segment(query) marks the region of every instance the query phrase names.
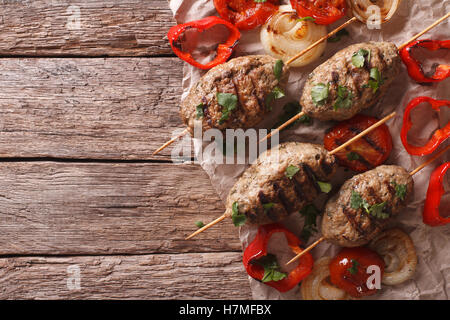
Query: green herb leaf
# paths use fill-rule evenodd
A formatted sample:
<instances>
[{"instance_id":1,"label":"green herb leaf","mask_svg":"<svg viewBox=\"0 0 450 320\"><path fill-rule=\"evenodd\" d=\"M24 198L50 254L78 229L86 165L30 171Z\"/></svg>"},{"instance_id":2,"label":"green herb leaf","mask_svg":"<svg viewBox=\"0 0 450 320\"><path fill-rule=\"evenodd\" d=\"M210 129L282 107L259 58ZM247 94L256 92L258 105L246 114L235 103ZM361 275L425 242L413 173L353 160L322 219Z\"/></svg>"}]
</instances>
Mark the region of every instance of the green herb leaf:
<instances>
[{"instance_id":1,"label":"green herb leaf","mask_svg":"<svg viewBox=\"0 0 450 320\"><path fill-rule=\"evenodd\" d=\"M347 269L352 275L356 274L358 272L358 268L359 264L355 259L351 259L352 266L351 267Z\"/></svg>"},{"instance_id":2,"label":"green herb leaf","mask_svg":"<svg viewBox=\"0 0 450 320\"><path fill-rule=\"evenodd\" d=\"M320 188L323 193L329 193L332 189L332 185L330 183L319 181L317 181L318 184Z\"/></svg>"},{"instance_id":3,"label":"green herb leaf","mask_svg":"<svg viewBox=\"0 0 450 320\"><path fill-rule=\"evenodd\" d=\"M265 99L265 104L268 111L272 110L274 100L279 99L285 96L284 92L278 87L275 87L272 91L272 92L267 95Z\"/></svg>"},{"instance_id":4,"label":"green herb leaf","mask_svg":"<svg viewBox=\"0 0 450 320\"><path fill-rule=\"evenodd\" d=\"M407 191L407 185L405 184L398 184L394 181L392 181L391 184L395 187L396 193L396 197L400 198L403 201L405 199Z\"/></svg>"},{"instance_id":5,"label":"green herb leaf","mask_svg":"<svg viewBox=\"0 0 450 320\"><path fill-rule=\"evenodd\" d=\"M371 62L370 61L370 51L364 49L360 49L355 53L354 53L351 59L353 65L358 68L362 68L364 66L367 56L367 63Z\"/></svg>"},{"instance_id":6,"label":"green herb leaf","mask_svg":"<svg viewBox=\"0 0 450 320\"><path fill-rule=\"evenodd\" d=\"M263 267L265 272L263 278L260 280L263 282L275 281L279 281L287 277L287 274L279 271L280 267L278 263L275 255L271 254L267 254L267 255L262 257L254 262L252 263L255 263Z\"/></svg>"},{"instance_id":7,"label":"green herb leaf","mask_svg":"<svg viewBox=\"0 0 450 320\"><path fill-rule=\"evenodd\" d=\"M278 81L281 79L284 63L281 59L279 60L277 60L274 65L274 69L273 71L275 76Z\"/></svg>"},{"instance_id":8,"label":"green herb leaf","mask_svg":"<svg viewBox=\"0 0 450 320\"><path fill-rule=\"evenodd\" d=\"M199 119L204 117L203 107L204 107L203 103L202 103L196 106L196 118Z\"/></svg>"},{"instance_id":9,"label":"green herb leaf","mask_svg":"<svg viewBox=\"0 0 450 320\"><path fill-rule=\"evenodd\" d=\"M337 42L340 41L343 36L348 36L350 35L348 31L344 28L339 31L333 36L329 38L328 39L327 41L331 43Z\"/></svg>"},{"instance_id":10,"label":"green herb leaf","mask_svg":"<svg viewBox=\"0 0 450 320\"><path fill-rule=\"evenodd\" d=\"M276 204L273 203L266 203L262 205L265 213L269 212L271 208Z\"/></svg>"},{"instance_id":11,"label":"green herb leaf","mask_svg":"<svg viewBox=\"0 0 450 320\"><path fill-rule=\"evenodd\" d=\"M369 213L375 217L381 219L387 219L389 216L390 215L384 212L383 212L386 202L382 202L382 203L372 205L369 210Z\"/></svg>"},{"instance_id":12,"label":"green herb leaf","mask_svg":"<svg viewBox=\"0 0 450 320\"><path fill-rule=\"evenodd\" d=\"M329 91L329 84L319 83L312 88L311 93L311 98L315 105L323 105L326 101L328 99Z\"/></svg>"},{"instance_id":13,"label":"green herb leaf","mask_svg":"<svg viewBox=\"0 0 450 320\"><path fill-rule=\"evenodd\" d=\"M223 107L222 110L222 115L219 121L219 124L221 124L225 121L229 119L230 112L237 108L238 98L236 95L228 93L217 93L217 100L219 105Z\"/></svg>"},{"instance_id":14,"label":"green herb leaf","mask_svg":"<svg viewBox=\"0 0 450 320\"><path fill-rule=\"evenodd\" d=\"M302 17L296 20L300 22L301 21L311 21L315 22L316 20L316 19L310 16L305 16L307 17Z\"/></svg>"},{"instance_id":15,"label":"green herb leaf","mask_svg":"<svg viewBox=\"0 0 450 320\"><path fill-rule=\"evenodd\" d=\"M300 237L304 242L308 242L308 241L312 234L318 232L316 221L317 217L321 214L320 213L314 205L310 204L306 206L299 212L305 218L304 225L300 235Z\"/></svg>"},{"instance_id":16,"label":"green herb leaf","mask_svg":"<svg viewBox=\"0 0 450 320\"><path fill-rule=\"evenodd\" d=\"M357 160L361 158L360 157L359 154L358 154L354 152L350 152L346 154L347 159L351 161Z\"/></svg>"},{"instance_id":17,"label":"green herb leaf","mask_svg":"<svg viewBox=\"0 0 450 320\"><path fill-rule=\"evenodd\" d=\"M234 202L232 205L232 213L231 217L234 225L238 227L244 225L246 221L246 217L245 214L240 214L239 211L239 207L238 202Z\"/></svg>"},{"instance_id":18,"label":"green herb leaf","mask_svg":"<svg viewBox=\"0 0 450 320\"><path fill-rule=\"evenodd\" d=\"M199 228L202 228L205 224L201 221L197 221L196 223L195 221L195 225Z\"/></svg>"},{"instance_id":19,"label":"green herb leaf","mask_svg":"<svg viewBox=\"0 0 450 320\"><path fill-rule=\"evenodd\" d=\"M301 112L302 108L298 102L288 102L290 103L286 103L283 107L283 112L279 117L277 122L272 128L272 129L277 128L284 123L296 115ZM299 123L310 124L312 119L307 115L305 114L285 128L287 129Z\"/></svg>"},{"instance_id":20,"label":"green herb leaf","mask_svg":"<svg viewBox=\"0 0 450 320\"><path fill-rule=\"evenodd\" d=\"M368 214L369 212L369 208L370 206L366 200L362 198L360 194L358 192L352 191L351 200L351 208L355 209L359 209L361 208L365 209Z\"/></svg>"},{"instance_id":21,"label":"green herb leaf","mask_svg":"<svg viewBox=\"0 0 450 320\"><path fill-rule=\"evenodd\" d=\"M293 165L290 165L286 168L285 173L286 177L289 177L287 178L292 179L296 173L301 169Z\"/></svg>"},{"instance_id":22,"label":"green herb leaf","mask_svg":"<svg viewBox=\"0 0 450 320\"><path fill-rule=\"evenodd\" d=\"M381 78L381 74L378 69L378 68L374 67L376 68L371 68L370 73L369 87L372 88L374 93L379 89L380 85L384 82Z\"/></svg>"},{"instance_id":23,"label":"green herb leaf","mask_svg":"<svg viewBox=\"0 0 450 320\"><path fill-rule=\"evenodd\" d=\"M344 86L339 85L338 88L337 92L338 96L334 105L334 110L337 110L341 108L348 109L352 106L353 93Z\"/></svg>"}]
</instances>

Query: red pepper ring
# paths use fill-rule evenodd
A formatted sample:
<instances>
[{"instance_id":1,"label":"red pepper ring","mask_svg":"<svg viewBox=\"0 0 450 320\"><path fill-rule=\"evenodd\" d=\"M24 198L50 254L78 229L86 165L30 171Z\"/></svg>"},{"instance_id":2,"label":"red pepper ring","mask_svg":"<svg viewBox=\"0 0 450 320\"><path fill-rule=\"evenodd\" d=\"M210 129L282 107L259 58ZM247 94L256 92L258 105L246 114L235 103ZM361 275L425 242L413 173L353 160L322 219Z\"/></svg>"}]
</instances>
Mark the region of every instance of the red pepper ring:
<instances>
[{"instance_id":1,"label":"red pepper ring","mask_svg":"<svg viewBox=\"0 0 450 320\"><path fill-rule=\"evenodd\" d=\"M424 207L423 216L423 222L428 225L433 226L441 226L450 223L450 217L444 218L440 216L439 211L440 202L442 197L444 193L443 182L444 177L447 171L450 167L450 162L446 162L434 170L431 175Z\"/></svg>"},{"instance_id":2,"label":"red pepper ring","mask_svg":"<svg viewBox=\"0 0 450 320\"><path fill-rule=\"evenodd\" d=\"M248 274L253 278L257 280L262 280L264 276L264 268L254 261L267 255L267 246L270 239L274 233L281 232L285 235L289 246L296 255L304 250L300 246L302 244L298 237L280 224L269 224L260 226L256 237L245 250L243 256L243 264ZM291 271L286 278L278 281L273 281L265 282L265 284L281 292L285 292L290 290L295 287L298 283L311 273L314 262L312 255L308 252L301 257L296 268Z\"/></svg>"},{"instance_id":3,"label":"red pepper ring","mask_svg":"<svg viewBox=\"0 0 450 320\"><path fill-rule=\"evenodd\" d=\"M213 15L202 19L174 26L170 29L167 35L172 49L179 58L198 68L206 70L223 63L230 57L241 36L239 30L229 22ZM182 51L180 41L179 43L179 38L187 29L196 28L200 33L217 25L223 25L227 27L230 32L230 34L226 42L217 46L217 55L213 60L206 64L201 64L194 59L190 53Z\"/></svg>"},{"instance_id":4,"label":"red pepper ring","mask_svg":"<svg viewBox=\"0 0 450 320\"><path fill-rule=\"evenodd\" d=\"M427 40L417 40L412 42L400 50L399 54L404 63L407 68L409 76L419 83L427 83L438 82L443 80L450 76L450 65L437 65L434 72L433 76L427 76L424 72L421 63L416 59L411 56L411 52L413 48L421 47L425 48L431 51L435 51L439 49L450 49L450 40L446 40L442 41L425 39Z\"/></svg>"},{"instance_id":5,"label":"red pepper ring","mask_svg":"<svg viewBox=\"0 0 450 320\"><path fill-rule=\"evenodd\" d=\"M414 99L410 101L405 110L401 132L401 139L404 146L408 153L412 155L416 155L421 156L430 154L443 142L450 136L450 122L447 123L444 128L439 129L435 131L433 135L430 139L425 145L420 147L414 146L409 144L407 140L407 136L408 132L412 126L412 123L410 115L412 109L413 109L423 102L428 102L434 110L439 111L440 108L445 106L450 108L450 100L436 100L429 97L421 96Z\"/></svg>"}]
</instances>

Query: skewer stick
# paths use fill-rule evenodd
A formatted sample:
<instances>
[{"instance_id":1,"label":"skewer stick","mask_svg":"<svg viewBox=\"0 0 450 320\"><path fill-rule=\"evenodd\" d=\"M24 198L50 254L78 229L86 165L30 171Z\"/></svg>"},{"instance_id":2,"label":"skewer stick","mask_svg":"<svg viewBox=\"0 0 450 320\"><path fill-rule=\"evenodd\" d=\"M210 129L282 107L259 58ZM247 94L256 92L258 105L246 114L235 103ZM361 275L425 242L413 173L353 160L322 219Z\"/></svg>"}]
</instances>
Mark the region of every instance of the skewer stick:
<instances>
[{"instance_id":1,"label":"skewer stick","mask_svg":"<svg viewBox=\"0 0 450 320\"><path fill-rule=\"evenodd\" d=\"M340 151L345 148L352 143L367 134L381 125L390 119L395 116L396 112L392 112L392 113L382 119L363 131L343 144L328 153L332 155Z\"/></svg>"},{"instance_id":2,"label":"skewer stick","mask_svg":"<svg viewBox=\"0 0 450 320\"><path fill-rule=\"evenodd\" d=\"M263 142L268 139L273 135L277 133L281 130L288 126L295 121L305 115L305 112L300 112L277 128L273 130L266 136L262 139L261 138L260 143Z\"/></svg>"},{"instance_id":3,"label":"skewer stick","mask_svg":"<svg viewBox=\"0 0 450 320\"><path fill-rule=\"evenodd\" d=\"M412 176L421 170L429 164L438 158L450 149L450 145L448 146L439 152L431 158L424 163L418 166L417 168L410 172L411 177Z\"/></svg>"},{"instance_id":4,"label":"skewer stick","mask_svg":"<svg viewBox=\"0 0 450 320\"><path fill-rule=\"evenodd\" d=\"M176 137L167 142L155 151L152 155L156 155L157 154L164 149L176 141L180 138L184 136L184 135L188 133L188 129L186 128L183 132Z\"/></svg>"},{"instance_id":5,"label":"skewer stick","mask_svg":"<svg viewBox=\"0 0 450 320\"><path fill-rule=\"evenodd\" d=\"M326 35L322 37L318 40L303 50L293 57L288 60L285 64L288 65L290 64L303 55L318 45L344 28L354 22L358 20L355 16L349 20Z\"/></svg>"},{"instance_id":6,"label":"skewer stick","mask_svg":"<svg viewBox=\"0 0 450 320\"><path fill-rule=\"evenodd\" d=\"M418 38L445 20L450 17L450 12L447 13L447 14L439 19L422 31L414 36L406 42L399 46L398 49L399 50L403 49L406 46L410 43Z\"/></svg>"},{"instance_id":7,"label":"skewer stick","mask_svg":"<svg viewBox=\"0 0 450 320\"><path fill-rule=\"evenodd\" d=\"M450 145L439 152L427 161L417 167L417 168L410 172L411 177L412 176L421 170L429 164L440 157L442 155L450 149ZM288 265L297 260L303 255L307 252L308 252L316 246L321 242L325 240L327 240L323 236L313 243L300 253L298 254L285 265Z\"/></svg>"},{"instance_id":8,"label":"skewer stick","mask_svg":"<svg viewBox=\"0 0 450 320\"><path fill-rule=\"evenodd\" d=\"M199 229L184 239L187 240L188 240L200 233L207 229L208 229L226 218L228 216L227 214L223 214L223 215L211 222Z\"/></svg>"}]
</instances>

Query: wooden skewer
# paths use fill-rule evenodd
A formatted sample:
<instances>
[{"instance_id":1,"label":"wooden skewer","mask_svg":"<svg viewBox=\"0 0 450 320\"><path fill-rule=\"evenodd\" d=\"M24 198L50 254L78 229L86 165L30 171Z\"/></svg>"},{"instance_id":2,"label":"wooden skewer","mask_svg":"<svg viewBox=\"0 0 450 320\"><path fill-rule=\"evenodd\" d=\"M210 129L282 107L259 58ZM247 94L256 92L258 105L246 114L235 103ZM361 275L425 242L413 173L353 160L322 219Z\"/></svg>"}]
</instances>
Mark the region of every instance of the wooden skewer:
<instances>
[{"instance_id":1,"label":"wooden skewer","mask_svg":"<svg viewBox=\"0 0 450 320\"><path fill-rule=\"evenodd\" d=\"M406 42L399 46L398 49L399 51L410 43L418 38L430 30L443 21L450 17L450 12L447 13L447 14L439 19L422 31L414 36Z\"/></svg>"},{"instance_id":2,"label":"wooden skewer","mask_svg":"<svg viewBox=\"0 0 450 320\"><path fill-rule=\"evenodd\" d=\"M410 172L411 177L412 176L421 170L429 164L440 157L442 155L450 149L450 145L435 155L427 161L419 166L417 168ZM323 236L313 243L300 253L298 254L285 265L288 265L297 260L307 252L308 252L316 246L321 242L327 239Z\"/></svg>"},{"instance_id":3,"label":"wooden skewer","mask_svg":"<svg viewBox=\"0 0 450 320\"><path fill-rule=\"evenodd\" d=\"M354 17L349 20L326 35L322 37L303 50L293 57L288 60L285 64L288 65L290 64L300 57L321 43L337 33L338 32L347 26L356 21L357 21L357 17Z\"/></svg>"},{"instance_id":4,"label":"wooden skewer","mask_svg":"<svg viewBox=\"0 0 450 320\"><path fill-rule=\"evenodd\" d=\"M424 34L445 20L450 16L450 12L445 15L423 30L398 47L399 51L404 47ZM285 128L287 126L295 121L306 113L301 112L293 117L276 129L274 130L268 135L259 142L262 142L269 138L274 134ZM298 54L286 62L286 64L292 63L296 59L311 49L315 46L317 46L320 42L325 40L321 38L315 43ZM323 38L327 38L331 35L339 31L344 25L349 24L354 21L352 20L357 18L354 17L324 37Z\"/></svg>"},{"instance_id":5,"label":"wooden skewer","mask_svg":"<svg viewBox=\"0 0 450 320\"><path fill-rule=\"evenodd\" d=\"M303 50L293 57L288 60L285 64L288 65L314 48L324 41L355 21L357 21L357 17L354 17L349 20L326 35L322 37L318 40ZM287 122L264 138L259 142L263 142L278 131L282 130L282 129L302 116L304 114L298 114ZM178 139L187 133L186 129L184 132L177 137L169 141L159 148L152 154L155 155L170 145Z\"/></svg>"},{"instance_id":6,"label":"wooden skewer","mask_svg":"<svg viewBox=\"0 0 450 320\"><path fill-rule=\"evenodd\" d=\"M199 229L187 237L186 236L185 240L189 240L190 239L196 235L213 226L223 220L228 216L227 214L223 214L223 215L211 222Z\"/></svg>"},{"instance_id":7,"label":"wooden skewer","mask_svg":"<svg viewBox=\"0 0 450 320\"><path fill-rule=\"evenodd\" d=\"M363 131L343 144L328 153L332 155L342 150L355 141L359 139L370 132L378 127L383 124L390 119L395 116L396 112L392 112L392 113L382 119Z\"/></svg>"},{"instance_id":8,"label":"wooden skewer","mask_svg":"<svg viewBox=\"0 0 450 320\"><path fill-rule=\"evenodd\" d=\"M173 143L183 136L188 133L188 129L186 128L183 132L176 137L167 142L155 151L152 155L155 155Z\"/></svg>"},{"instance_id":9,"label":"wooden skewer","mask_svg":"<svg viewBox=\"0 0 450 320\"><path fill-rule=\"evenodd\" d=\"M368 128L342 145L331 151L329 154L333 154L338 151L347 146L356 140L360 138L366 134L370 132L385 122L393 117L393 116L397 113L393 112ZM226 218L228 215L224 214L223 215L211 222L199 229L185 239L187 240L204 231L204 230L208 229Z\"/></svg>"}]
</instances>

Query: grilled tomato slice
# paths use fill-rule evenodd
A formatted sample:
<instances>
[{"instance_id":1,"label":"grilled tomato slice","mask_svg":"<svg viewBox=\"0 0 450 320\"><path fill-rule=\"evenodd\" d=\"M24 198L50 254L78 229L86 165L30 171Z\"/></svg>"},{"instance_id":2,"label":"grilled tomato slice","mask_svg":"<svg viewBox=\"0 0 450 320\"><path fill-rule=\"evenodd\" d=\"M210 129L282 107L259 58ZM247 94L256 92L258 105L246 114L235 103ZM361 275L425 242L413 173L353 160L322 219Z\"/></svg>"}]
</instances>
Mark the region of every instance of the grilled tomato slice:
<instances>
[{"instance_id":1,"label":"grilled tomato slice","mask_svg":"<svg viewBox=\"0 0 450 320\"><path fill-rule=\"evenodd\" d=\"M268 0L259 2L252 0L214 0L215 7L221 17L235 25L239 30L248 30L253 29L264 24L278 9L280 2L279 0Z\"/></svg>"},{"instance_id":2,"label":"grilled tomato slice","mask_svg":"<svg viewBox=\"0 0 450 320\"><path fill-rule=\"evenodd\" d=\"M299 17L305 17L309 16L315 19L315 23L323 25L327 25L333 23L341 18L345 15L347 8L346 0L290 0L292 7L296 10Z\"/></svg>"},{"instance_id":3,"label":"grilled tomato slice","mask_svg":"<svg viewBox=\"0 0 450 320\"><path fill-rule=\"evenodd\" d=\"M353 170L359 172L367 171L385 162L389 156L392 149L392 139L388 127L384 124L378 127L363 137L351 144L341 151L335 154L340 164ZM358 114L352 118L341 122L327 131L324 137L324 146L326 150L330 151L336 148L352 138L380 120L376 118Z\"/></svg>"},{"instance_id":4,"label":"grilled tomato slice","mask_svg":"<svg viewBox=\"0 0 450 320\"><path fill-rule=\"evenodd\" d=\"M383 260L376 252L364 247L357 247L353 248L343 248L336 257L331 261L329 266L330 270L330 279L332 283L348 293L350 295L356 298L375 294L378 289L374 288L369 288L367 283L369 278L374 274L373 270L367 269L371 266L378 266L380 271L379 278L380 283L384 272L385 265Z\"/></svg>"}]
</instances>

